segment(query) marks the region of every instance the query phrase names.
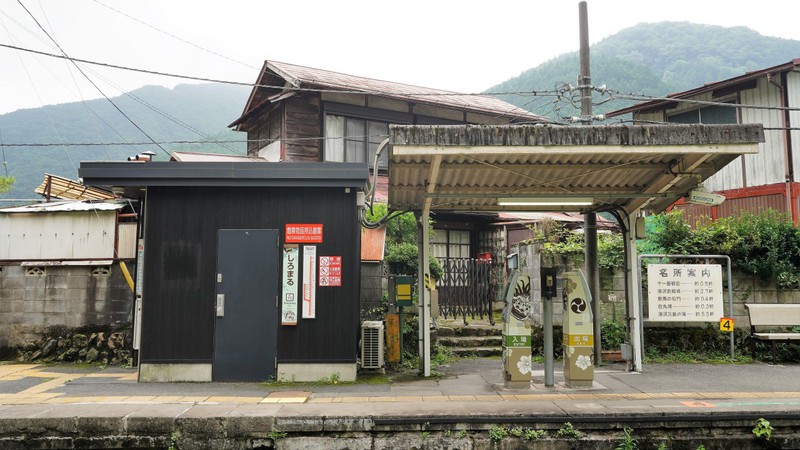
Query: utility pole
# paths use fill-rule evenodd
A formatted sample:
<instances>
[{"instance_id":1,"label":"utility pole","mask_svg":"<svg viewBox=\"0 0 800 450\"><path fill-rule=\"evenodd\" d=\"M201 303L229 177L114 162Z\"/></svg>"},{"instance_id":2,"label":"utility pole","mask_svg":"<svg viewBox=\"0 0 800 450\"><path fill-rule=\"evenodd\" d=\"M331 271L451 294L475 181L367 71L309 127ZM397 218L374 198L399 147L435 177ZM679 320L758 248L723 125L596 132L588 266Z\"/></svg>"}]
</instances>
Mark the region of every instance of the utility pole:
<instances>
[{"instance_id":1,"label":"utility pole","mask_svg":"<svg viewBox=\"0 0 800 450\"><path fill-rule=\"evenodd\" d=\"M594 357L595 365L601 365L601 322L600 293L596 212L586 212L584 216L585 264L587 282L592 298L593 329L594 335ZM592 122L592 94L590 64L590 52L588 30L588 10L586 1L580 1L579 6L580 71L578 82L581 95L581 124L590 126Z\"/></svg>"}]
</instances>

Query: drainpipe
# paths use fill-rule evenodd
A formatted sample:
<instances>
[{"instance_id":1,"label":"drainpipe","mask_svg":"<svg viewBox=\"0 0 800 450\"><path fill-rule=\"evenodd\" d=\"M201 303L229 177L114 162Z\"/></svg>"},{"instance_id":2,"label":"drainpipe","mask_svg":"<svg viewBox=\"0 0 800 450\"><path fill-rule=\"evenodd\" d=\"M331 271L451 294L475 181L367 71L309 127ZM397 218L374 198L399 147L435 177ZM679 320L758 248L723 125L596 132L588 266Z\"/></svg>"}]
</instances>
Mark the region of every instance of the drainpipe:
<instances>
[{"instance_id":1,"label":"drainpipe","mask_svg":"<svg viewBox=\"0 0 800 450\"><path fill-rule=\"evenodd\" d=\"M783 141L784 153L785 175L785 194L786 210L795 225L798 225L798 215L792 201L791 188L791 184L793 180L793 164L791 152L791 134L789 128L789 110L783 109L782 114ZM778 88L781 108L786 108L787 104L786 77L786 72L780 73L781 79L780 83L775 82L773 73L767 73L767 81Z\"/></svg>"}]
</instances>

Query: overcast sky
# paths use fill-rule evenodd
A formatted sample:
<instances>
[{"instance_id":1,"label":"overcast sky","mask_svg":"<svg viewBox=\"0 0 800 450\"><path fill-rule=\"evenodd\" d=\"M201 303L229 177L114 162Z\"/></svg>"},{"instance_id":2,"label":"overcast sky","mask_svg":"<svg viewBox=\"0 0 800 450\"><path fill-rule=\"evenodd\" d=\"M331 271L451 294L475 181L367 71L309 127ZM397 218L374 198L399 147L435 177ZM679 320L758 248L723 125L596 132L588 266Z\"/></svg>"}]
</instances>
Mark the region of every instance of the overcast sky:
<instances>
[{"instance_id":1,"label":"overcast sky","mask_svg":"<svg viewBox=\"0 0 800 450\"><path fill-rule=\"evenodd\" d=\"M134 67L218 79L254 82L265 58L386 80L464 92L479 92L561 54L578 50L578 0L460 1L414 0L391 1L341 1L171 0L20 0L0 0L0 43L55 53L60 52L24 8L23 4L70 57ZM796 25L800 4L797 0L774 0L757 5L739 0L715 1L588 0L590 37L592 43L637 23L669 20L729 26L747 26L765 35L800 40L800 26ZM99 93L67 62L0 47L0 114L20 109L101 97ZM83 65L87 73L109 98L150 83L171 86L186 81Z\"/></svg>"}]
</instances>

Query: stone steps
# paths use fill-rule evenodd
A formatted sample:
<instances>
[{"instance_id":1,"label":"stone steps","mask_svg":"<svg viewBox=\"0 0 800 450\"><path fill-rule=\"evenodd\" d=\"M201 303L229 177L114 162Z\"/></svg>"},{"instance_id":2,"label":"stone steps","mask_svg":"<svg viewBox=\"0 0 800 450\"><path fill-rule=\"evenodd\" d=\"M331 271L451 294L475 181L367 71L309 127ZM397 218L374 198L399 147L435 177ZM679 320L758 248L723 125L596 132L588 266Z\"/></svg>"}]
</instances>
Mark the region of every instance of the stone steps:
<instances>
[{"instance_id":1,"label":"stone steps","mask_svg":"<svg viewBox=\"0 0 800 450\"><path fill-rule=\"evenodd\" d=\"M442 345L448 347L502 347L502 336L496 336L453 336L439 337L438 342Z\"/></svg>"},{"instance_id":2,"label":"stone steps","mask_svg":"<svg viewBox=\"0 0 800 450\"><path fill-rule=\"evenodd\" d=\"M438 334L440 337L461 336L502 336L502 331L501 324L497 324L493 326L488 324L486 325L475 325L463 326L441 325L438 330Z\"/></svg>"},{"instance_id":3,"label":"stone steps","mask_svg":"<svg viewBox=\"0 0 800 450\"><path fill-rule=\"evenodd\" d=\"M447 348L455 357L476 357L501 356L503 351L502 344L502 329L500 324L493 325L487 324L473 324L468 326L448 324L449 326L440 326L438 332L438 343Z\"/></svg>"},{"instance_id":4,"label":"stone steps","mask_svg":"<svg viewBox=\"0 0 800 450\"><path fill-rule=\"evenodd\" d=\"M447 347L452 354L457 357L477 357L502 356L503 351L501 346L494 346L490 347Z\"/></svg>"}]
</instances>

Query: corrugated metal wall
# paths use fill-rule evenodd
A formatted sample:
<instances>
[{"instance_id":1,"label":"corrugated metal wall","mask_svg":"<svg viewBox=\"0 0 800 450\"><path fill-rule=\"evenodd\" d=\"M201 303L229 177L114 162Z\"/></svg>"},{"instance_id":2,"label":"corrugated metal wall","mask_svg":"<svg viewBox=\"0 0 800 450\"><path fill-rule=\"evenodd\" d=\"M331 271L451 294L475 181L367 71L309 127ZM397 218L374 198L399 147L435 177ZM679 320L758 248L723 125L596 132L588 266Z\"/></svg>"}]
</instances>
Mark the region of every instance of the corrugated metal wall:
<instances>
[{"instance_id":1,"label":"corrugated metal wall","mask_svg":"<svg viewBox=\"0 0 800 450\"><path fill-rule=\"evenodd\" d=\"M174 188L150 187L147 194L145 260L141 354L142 362L160 363L171 362L211 362L213 353L215 275L217 230L228 228L278 229L283 240L285 223L322 223L324 227L324 243L316 245L319 256L342 256L343 287L317 288L317 319L301 319L297 326L281 326L278 332L278 362L355 362L359 319L360 235L355 196L355 192L345 193L344 189L236 188Z\"/></svg>"},{"instance_id":2,"label":"corrugated metal wall","mask_svg":"<svg viewBox=\"0 0 800 450\"><path fill-rule=\"evenodd\" d=\"M704 182L705 187L713 191L720 191L767 185L785 181L784 133L780 130L765 130L765 142L759 144L759 153L738 158L723 168L719 169L717 173ZM764 77L757 80L756 88L739 91L739 103L747 105L780 107L780 91ZM740 112L740 123L761 123L766 128L779 128L783 126L782 112L778 110L767 110L742 108ZM787 82L789 90L789 106L800 106L800 75L791 71ZM645 114L637 114L636 119L659 122L667 120L662 111ZM677 108L668 110L670 115L697 109L698 105L690 103L680 103ZM724 101L729 98L714 98L711 91L691 98L695 100L712 101ZM800 123L800 112L792 112L792 123ZM793 142L800 142L800 131L792 131ZM795 171L800 170L800 154L794 161Z\"/></svg>"},{"instance_id":3,"label":"corrugated metal wall","mask_svg":"<svg viewBox=\"0 0 800 450\"><path fill-rule=\"evenodd\" d=\"M777 130L765 130L765 142L759 145L759 153L754 155L744 155L747 187L766 185L785 181L783 131ZM756 89L741 91L741 104L777 107L781 107L779 89L767 81L766 77L758 79ZM781 111L775 110L749 109L745 108L741 110L742 123L762 123L765 128L780 128L783 124ZM734 189L742 186L730 186L723 189Z\"/></svg>"},{"instance_id":4,"label":"corrugated metal wall","mask_svg":"<svg viewBox=\"0 0 800 450\"><path fill-rule=\"evenodd\" d=\"M80 212L48 213L16 213L0 214L0 249L0 260L20 260L24 261L55 260L114 259L114 248L116 211L82 211Z\"/></svg>"},{"instance_id":5,"label":"corrugated metal wall","mask_svg":"<svg viewBox=\"0 0 800 450\"><path fill-rule=\"evenodd\" d=\"M795 108L800 107L800 73L796 72L788 72L787 77L788 101L788 106ZM791 130L791 141L792 147L791 149L793 160L794 179L790 181L800 181L799 174L800 176L800 149L800 130ZM794 128L800 127L800 111L790 111L790 121L789 125Z\"/></svg>"},{"instance_id":6,"label":"corrugated metal wall","mask_svg":"<svg viewBox=\"0 0 800 450\"><path fill-rule=\"evenodd\" d=\"M751 197L733 198L728 198L720 205L716 207L716 218L722 218L740 215L744 212L756 214L769 210L773 210L782 213L786 213L786 205L785 196L781 194L771 194ZM690 226L695 228L700 224L705 222L714 216L713 208L709 206L686 204L679 204L674 206L673 210L683 211L686 219Z\"/></svg>"},{"instance_id":7,"label":"corrugated metal wall","mask_svg":"<svg viewBox=\"0 0 800 450\"><path fill-rule=\"evenodd\" d=\"M740 214L744 211L755 213L771 209L782 213L786 211L786 201L784 195L777 194L754 197L735 198L727 199L718 207L718 218L726 217Z\"/></svg>"}]
</instances>

